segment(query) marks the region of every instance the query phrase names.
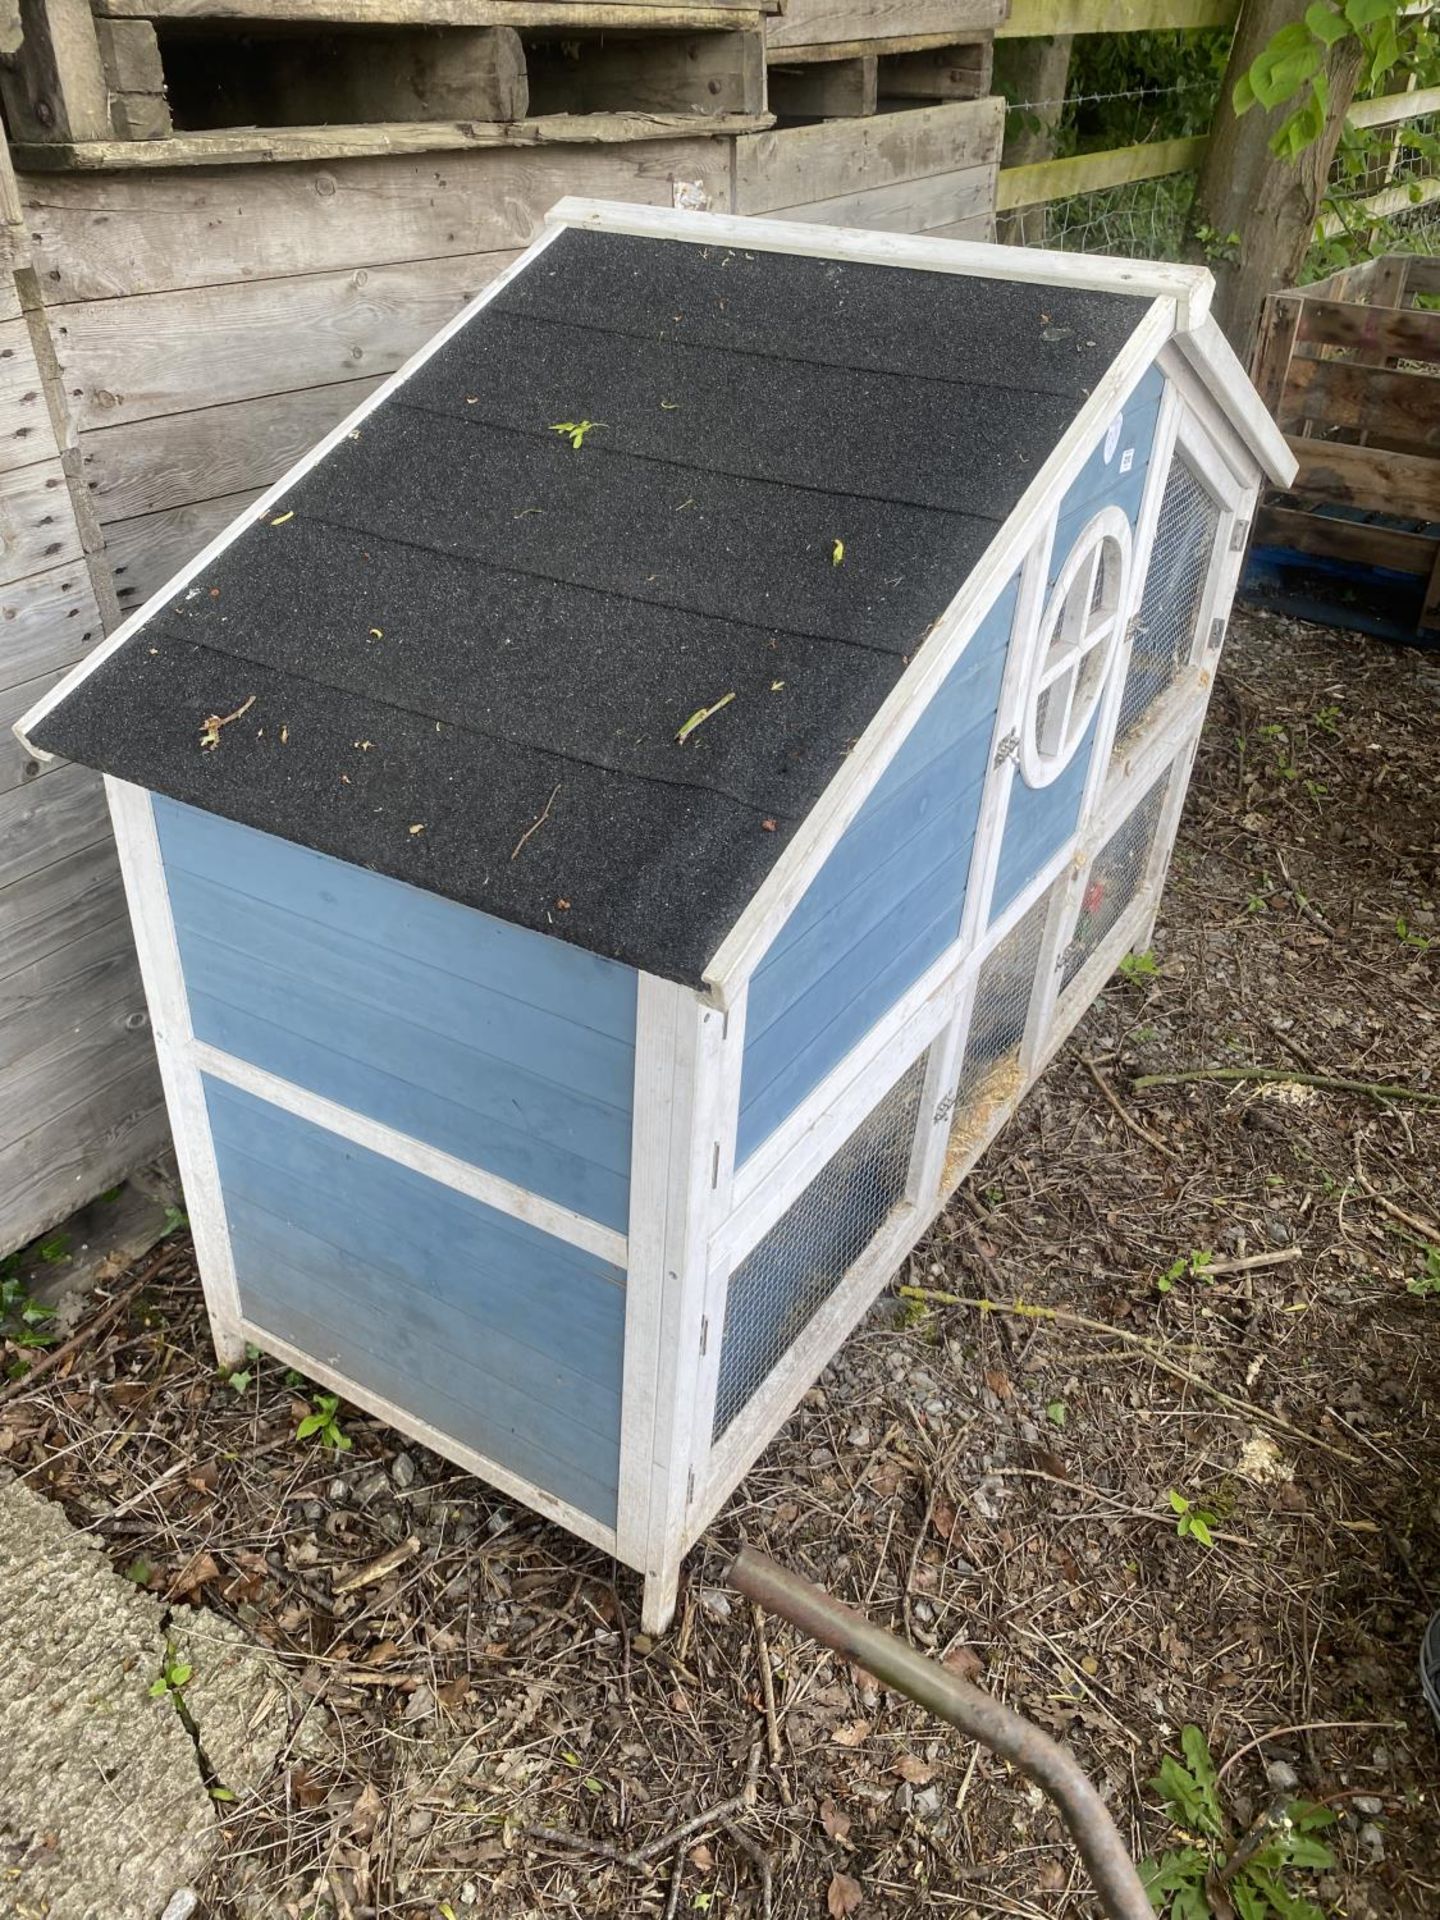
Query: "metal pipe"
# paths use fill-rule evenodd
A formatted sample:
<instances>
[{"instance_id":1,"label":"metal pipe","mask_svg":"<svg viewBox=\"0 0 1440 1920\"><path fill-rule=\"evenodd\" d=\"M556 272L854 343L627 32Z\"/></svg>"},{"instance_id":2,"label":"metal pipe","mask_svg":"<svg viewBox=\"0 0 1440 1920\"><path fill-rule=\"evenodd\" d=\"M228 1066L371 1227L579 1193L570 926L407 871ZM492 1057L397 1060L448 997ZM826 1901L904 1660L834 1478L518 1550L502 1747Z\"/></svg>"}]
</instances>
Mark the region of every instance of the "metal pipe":
<instances>
[{"instance_id":1,"label":"metal pipe","mask_svg":"<svg viewBox=\"0 0 1440 1920\"><path fill-rule=\"evenodd\" d=\"M1010 1762L1043 1789L1057 1807L1088 1871L1108 1920L1155 1920L1152 1905L1112 1818L1091 1781L1071 1753L1018 1714L806 1580L782 1568L765 1554L747 1546L740 1551L727 1576L730 1585L751 1601L856 1662L885 1685L921 1705Z\"/></svg>"}]
</instances>

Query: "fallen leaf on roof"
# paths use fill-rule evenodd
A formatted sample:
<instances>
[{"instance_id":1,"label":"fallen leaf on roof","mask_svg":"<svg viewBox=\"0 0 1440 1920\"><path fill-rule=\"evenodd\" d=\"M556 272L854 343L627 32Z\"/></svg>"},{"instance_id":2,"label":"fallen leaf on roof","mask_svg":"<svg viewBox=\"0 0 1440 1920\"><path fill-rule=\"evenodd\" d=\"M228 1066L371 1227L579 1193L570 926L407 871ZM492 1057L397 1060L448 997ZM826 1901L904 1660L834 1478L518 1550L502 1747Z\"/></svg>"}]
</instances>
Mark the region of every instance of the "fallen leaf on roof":
<instances>
[{"instance_id":1,"label":"fallen leaf on roof","mask_svg":"<svg viewBox=\"0 0 1440 1920\"><path fill-rule=\"evenodd\" d=\"M219 747L221 729L239 719L254 705L256 696L252 693L239 708L224 716L211 714L202 725L200 743L201 750L212 751Z\"/></svg>"},{"instance_id":2,"label":"fallen leaf on roof","mask_svg":"<svg viewBox=\"0 0 1440 1920\"><path fill-rule=\"evenodd\" d=\"M845 552L844 540L836 539L832 551L832 565L837 567L843 563Z\"/></svg>"},{"instance_id":3,"label":"fallen leaf on roof","mask_svg":"<svg viewBox=\"0 0 1440 1920\"><path fill-rule=\"evenodd\" d=\"M477 395L473 396L465 396L465 405L471 405L478 404L480 396Z\"/></svg>"},{"instance_id":4,"label":"fallen leaf on roof","mask_svg":"<svg viewBox=\"0 0 1440 1920\"><path fill-rule=\"evenodd\" d=\"M412 836L420 834L425 830L424 823L414 823L409 826L408 833Z\"/></svg>"},{"instance_id":5,"label":"fallen leaf on roof","mask_svg":"<svg viewBox=\"0 0 1440 1920\"><path fill-rule=\"evenodd\" d=\"M597 422L586 419L578 422L569 421L551 424L550 430L568 437L575 451L581 448L588 433L604 426L604 422Z\"/></svg>"},{"instance_id":6,"label":"fallen leaf on roof","mask_svg":"<svg viewBox=\"0 0 1440 1920\"><path fill-rule=\"evenodd\" d=\"M370 635L378 639L383 637L383 630L377 627L372 627L369 631Z\"/></svg>"},{"instance_id":7,"label":"fallen leaf on roof","mask_svg":"<svg viewBox=\"0 0 1440 1920\"><path fill-rule=\"evenodd\" d=\"M777 821L773 818L766 818L761 823L763 831L774 833L777 830Z\"/></svg>"},{"instance_id":8,"label":"fallen leaf on roof","mask_svg":"<svg viewBox=\"0 0 1440 1920\"><path fill-rule=\"evenodd\" d=\"M675 736L677 744L681 744L703 724L735 699L733 690L728 692L710 706L696 711L689 716Z\"/></svg>"},{"instance_id":9,"label":"fallen leaf on roof","mask_svg":"<svg viewBox=\"0 0 1440 1920\"><path fill-rule=\"evenodd\" d=\"M784 689L785 681L782 679L778 679L771 682L770 691L774 693Z\"/></svg>"},{"instance_id":10,"label":"fallen leaf on roof","mask_svg":"<svg viewBox=\"0 0 1440 1920\"><path fill-rule=\"evenodd\" d=\"M281 745L288 744L288 722L281 726L279 737Z\"/></svg>"},{"instance_id":11,"label":"fallen leaf on roof","mask_svg":"<svg viewBox=\"0 0 1440 1920\"><path fill-rule=\"evenodd\" d=\"M558 911L568 911L571 907L571 903L569 899L561 897L556 899L555 906Z\"/></svg>"},{"instance_id":12,"label":"fallen leaf on roof","mask_svg":"<svg viewBox=\"0 0 1440 1920\"><path fill-rule=\"evenodd\" d=\"M679 403L671 402L662 400L659 404L662 410L679 410Z\"/></svg>"},{"instance_id":13,"label":"fallen leaf on roof","mask_svg":"<svg viewBox=\"0 0 1440 1920\"><path fill-rule=\"evenodd\" d=\"M272 527L277 527L286 523L294 517L294 510L292 509L272 519L270 523Z\"/></svg>"}]
</instances>

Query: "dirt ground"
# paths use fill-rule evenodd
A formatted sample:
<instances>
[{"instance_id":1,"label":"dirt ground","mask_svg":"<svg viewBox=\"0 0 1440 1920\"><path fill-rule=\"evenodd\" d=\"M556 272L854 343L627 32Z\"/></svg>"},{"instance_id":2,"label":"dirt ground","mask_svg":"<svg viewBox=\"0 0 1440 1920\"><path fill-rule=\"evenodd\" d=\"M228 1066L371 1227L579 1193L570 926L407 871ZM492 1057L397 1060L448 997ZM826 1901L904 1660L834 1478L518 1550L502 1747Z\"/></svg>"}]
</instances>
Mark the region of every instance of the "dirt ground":
<instances>
[{"instance_id":1,"label":"dirt ground","mask_svg":"<svg viewBox=\"0 0 1440 1920\"><path fill-rule=\"evenodd\" d=\"M265 1359L227 1385L213 1371L185 1238L172 1239L130 1302L61 1369L0 1403L0 1455L103 1536L117 1566L176 1599L225 1612L280 1653L293 1679L294 1754L264 1799L216 1806L223 1844L200 1910L214 1920L724 1915L1080 1916L1094 1904L1053 1814L1022 1779L775 1622L762 1634L722 1577L742 1533L1065 1736L1099 1783L1138 1855L1175 1843L1152 1777L1188 1722L1207 1734L1234 1834L1264 1808L1276 1780L1333 1808L1335 1867L1292 1882L1326 1916L1434 1916L1440 1909L1437 1737L1416 1686L1417 1643L1440 1589L1440 1112L1374 1087L1440 1091L1437 1008L1440 660L1320 629L1242 615L1223 667L1154 947L1158 973L1114 983L898 1281L937 1291L1056 1307L1094 1326L885 1297L692 1556L675 1629L655 1646L636 1634L637 1580L364 1417L340 1409L349 1452L294 1437L305 1389ZM1135 1084L1138 1077L1232 1066L1278 1068L1289 1079ZM1211 1518L1212 1545L1181 1534L1172 1494ZM772 1666L778 1759L773 1759L759 1675ZM359 1586L351 1576L394 1548L390 1572ZM1300 1075L1375 1083L1368 1091L1317 1088Z\"/></svg>"}]
</instances>

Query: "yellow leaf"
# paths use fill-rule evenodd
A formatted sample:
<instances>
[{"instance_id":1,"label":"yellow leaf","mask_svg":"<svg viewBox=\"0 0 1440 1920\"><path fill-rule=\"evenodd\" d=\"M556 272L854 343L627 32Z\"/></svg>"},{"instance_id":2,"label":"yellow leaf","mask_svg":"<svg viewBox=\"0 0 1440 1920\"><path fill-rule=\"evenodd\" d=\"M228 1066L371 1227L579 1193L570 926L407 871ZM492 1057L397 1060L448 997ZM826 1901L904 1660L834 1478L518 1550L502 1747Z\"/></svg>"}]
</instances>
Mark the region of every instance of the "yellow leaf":
<instances>
[{"instance_id":1,"label":"yellow leaf","mask_svg":"<svg viewBox=\"0 0 1440 1920\"><path fill-rule=\"evenodd\" d=\"M832 551L832 565L838 567L844 561L845 548L843 540L836 538Z\"/></svg>"},{"instance_id":2,"label":"yellow leaf","mask_svg":"<svg viewBox=\"0 0 1440 1920\"><path fill-rule=\"evenodd\" d=\"M277 527L286 523L294 517L294 510L289 510L269 521L272 526Z\"/></svg>"},{"instance_id":3,"label":"yellow leaf","mask_svg":"<svg viewBox=\"0 0 1440 1920\"><path fill-rule=\"evenodd\" d=\"M710 706L698 710L690 715L675 736L677 744L681 744L705 722L735 699L733 690L728 692Z\"/></svg>"},{"instance_id":4,"label":"yellow leaf","mask_svg":"<svg viewBox=\"0 0 1440 1920\"><path fill-rule=\"evenodd\" d=\"M411 836L414 836L423 833L424 829L424 823L416 823L409 826L408 831Z\"/></svg>"},{"instance_id":5,"label":"yellow leaf","mask_svg":"<svg viewBox=\"0 0 1440 1920\"><path fill-rule=\"evenodd\" d=\"M383 630L377 627L372 627L369 632L371 636L378 639L383 637Z\"/></svg>"}]
</instances>

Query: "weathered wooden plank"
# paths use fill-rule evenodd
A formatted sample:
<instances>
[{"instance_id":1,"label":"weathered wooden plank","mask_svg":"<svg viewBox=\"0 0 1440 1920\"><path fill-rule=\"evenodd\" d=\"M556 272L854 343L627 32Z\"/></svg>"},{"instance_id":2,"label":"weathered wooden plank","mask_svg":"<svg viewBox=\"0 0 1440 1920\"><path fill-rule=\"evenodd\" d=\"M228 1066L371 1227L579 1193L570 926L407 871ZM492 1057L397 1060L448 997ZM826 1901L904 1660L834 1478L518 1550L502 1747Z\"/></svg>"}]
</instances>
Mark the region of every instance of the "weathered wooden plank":
<instances>
[{"instance_id":1,"label":"weathered wooden plank","mask_svg":"<svg viewBox=\"0 0 1440 1920\"><path fill-rule=\"evenodd\" d=\"M1440 552L1440 542L1429 536L1267 503L1256 515L1254 539L1257 545L1281 547L1316 556L1339 559L1428 578Z\"/></svg>"},{"instance_id":2,"label":"weathered wooden plank","mask_svg":"<svg viewBox=\"0 0 1440 1920\"><path fill-rule=\"evenodd\" d=\"M721 114L762 114L765 109L765 44L760 30L659 35L620 39L598 35L533 42L529 50L530 111L535 116L636 112L660 114L687 113L708 118Z\"/></svg>"},{"instance_id":3,"label":"weathered wooden plank","mask_svg":"<svg viewBox=\"0 0 1440 1920\"><path fill-rule=\"evenodd\" d=\"M1407 286L1410 294L1440 292L1440 259L1417 256L1410 257Z\"/></svg>"},{"instance_id":4,"label":"weathered wooden plank","mask_svg":"<svg viewBox=\"0 0 1440 1920\"><path fill-rule=\"evenodd\" d=\"M1253 357L1250 373L1262 401L1268 411L1278 417L1288 369L1293 352L1300 320L1302 301L1298 294L1286 292L1270 296L1263 305L1260 330Z\"/></svg>"},{"instance_id":5,"label":"weathered wooden plank","mask_svg":"<svg viewBox=\"0 0 1440 1920\"><path fill-rule=\"evenodd\" d=\"M162 95L166 88L157 34L151 20L112 20L97 19L96 29L101 59L107 85L111 91Z\"/></svg>"},{"instance_id":6,"label":"weathered wooden plank","mask_svg":"<svg viewBox=\"0 0 1440 1920\"><path fill-rule=\"evenodd\" d=\"M50 1081L44 1112L23 1117L32 1124L23 1135L0 1145L0 1189L8 1201L0 1228L0 1247L20 1245L120 1179L163 1147L169 1132L149 1035L143 1030L127 1036L123 1052L106 1058L115 1076L97 1084L93 1067L78 1084L69 1079ZM17 1113L10 1125L24 1123Z\"/></svg>"},{"instance_id":7,"label":"weathered wooden plank","mask_svg":"<svg viewBox=\"0 0 1440 1920\"><path fill-rule=\"evenodd\" d=\"M398 26L363 33L319 31L315 34L275 31L243 35L217 59L218 43L212 36L182 37L164 45L166 85L177 118L188 128L341 126L357 122L514 121L525 117L529 101L524 48L513 26L433 30Z\"/></svg>"},{"instance_id":8,"label":"weathered wooden plank","mask_svg":"<svg viewBox=\"0 0 1440 1920\"><path fill-rule=\"evenodd\" d=\"M788 67L809 63L826 63L842 59L885 56L924 51L953 44L953 31L907 35L887 35L882 38L869 38L779 47L772 47L767 40L767 60L772 66L778 64Z\"/></svg>"},{"instance_id":9,"label":"weathered wooden plank","mask_svg":"<svg viewBox=\"0 0 1440 1920\"><path fill-rule=\"evenodd\" d=\"M1011 0L1008 17L997 26L997 37L1017 38L1081 33L1110 34L1155 30L1192 30L1231 25L1239 12L1240 0Z\"/></svg>"},{"instance_id":10,"label":"weathered wooden plank","mask_svg":"<svg viewBox=\"0 0 1440 1920\"><path fill-rule=\"evenodd\" d=\"M857 193L774 211L772 217L885 231L933 234L977 219L988 220L993 206L995 167L980 166L867 189Z\"/></svg>"},{"instance_id":11,"label":"weathered wooden plank","mask_svg":"<svg viewBox=\"0 0 1440 1920\"><path fill-rule=\"evenodd\" d=\"M1355 303L1305 299L1302 305L1297 331L1297 340L1309 345L1353 348L1377 356L1378 363L1394 358L1428 361L1440 360L1440 313L1414 310L1397 311Z\"/></svg>"},{"instance_id":12,"label":"weathered wooden plank","mask_svg":"<svg viewBox=\"0 0 1440 1920\"><path fill-rule=\"evenodd\" d=\"M81 544L59 457L52 457L6 476L0 491L0 586L80 558Z\"/></svg>"},{"instance_id":13,"label":"weathered wooden plank","mask_svg":"<svg viewBox=\"0 0 1440 1920\"><path fill-rule=\"evenodd\" d=\"M37 269L54 304L330 270L523 248L534 239L555 200L576 193L669 206L681 181L691 202L729 210L729 151L703 138L622 146L348 160L322 170L309 166L264 166L241 172L185 169L93 179L59 175L27 176L20 186Z\"/></svg>"},{"instance_id":14,"label":"weathered wooden plank","mask_svg":"<svg viewBox=\"0 0 1440 1920\"><path fill-rule=\"evenodd\" d=\"M114 841L105 826L100 837L0 890L0 980L108 926L129 927Z\"/></svg>"},{"instance_id":15,"label":"weathered wooden plank","mask_svg":"<svg viewBox=\"0 0 1440 1920\"><path fill-rule=\"evenodd\" d=\"M84 768L66 766L40 784L0 795L0 888L5 888L93 844L107 832L108 814L99 777Z\"/></svg>"},{"instance_id":16,"label":"weathered wooden plank","mask_svg":"<svg viewBox=\"0 0 1440 1920\"><path fill-rule=\"evenodd\" d=\"M154 95L112 92L110 99L111 128L115 137L122 141L157 141L169 138L174 130L169 103L163 95Z\"/></svg>"},{"instance_id":17,"label":"weathered wooden plank","mask_svg":"<svg viewBox=\"0 0 1440 1920\"><path fill-rule=\"evenodd\" d=\"M37 1067L57 1056L56 1042L92 1013L121 1006L124 1015L139 1014L144 1025L144 998L128 922L122 916L35 962L7 973L0 981L0 1082L9 1100L19 1100L12 1074L23 1062Z\"/></svg>"},{"instance_id":18,"label":"weathered wooden plank","mask_svg":"<svg viewBox=\"0 0 1440 1920\"><path fill-rule=\"evenodd\" d=\"M51 309L55 341L79 429L106 425L391 372L511 262L513 253L486 253L406 265L365 268L78 304Z\"/></svg>"},{"instance_id":19,"label":"weathered wooden plank","mask_svg":"<svg viewBox=\"0 0 1440 1920\"><path fill-rule=\"evenodd\" d=\"M108 92L88 0L21 0L23 42L13 65L0 69L0 95L3 99L10 138L15 141L74 141L105 140L110 132Z\"/></svg>"},{"instance_id":20,"label":"weathered wooden plank","mask_svg":"<svg viewBox=\"0 0 1440 1920\"><path fill-rule=\"evenodd\" d=\"M771 109L782 118L854 118L874 114L877 102L877 61L874 54L794 67L770 66L768 77L768 98Z\"/></svg>"},{"instance_id":21,"label":"weathered wooden plank","mask_svg":"<svg viewBox=\"0 0 1440 1920\"><path fill-rule=\"evenodd\" d=\"M1368 128L1398 124L1440 111L1440 85L1387 95L1352 103L1346 115L1348 124L1355 128Z\"/></svg>"},{"instance_id":22,"label":"weathered wooden plank","mask_svg":"<svg viewBox=\"0 0 1440 1920\"><path fill-rule=\"evenodd\" d=\"M1400 451L1440 449L1440 378L1426 374L1365 366L1354 362L1301 356L1291 360L1278 422L1287 429L1304 423L1366 432L1371 441Z\"/></svg>"},{"instance_id":23,"label":"weathered wooden plank","mask_svg":"<svg viewBox=\"0 0 1440 1920\"><path fill-rule=\"evenodd\" d=\"M1346 204L1343 211L1335 208L1323 213L1319 222L1320 231L1326 238L1349 232L1368 221L1377 221L1411 213L1440 199L1440 178L1427 178L1400 183Z\"/></svg>"},{"instance_id":24,"label":"weathered wooden plank","mask_svg":"<svg viewBox=\"0 0 1440 1920\"><path fill-rule=\"evenodd\" d=\"M784 13L766 25L767 42L773 50L850 41L878 42L892 37L942 34L958 40L973 29L994 30L1007 13L1007 0L788 0Z\"/></svg>"},{"instance_id":25,"label":"weathered wooden plank","mask_svg":"<svg viewBox=\"0 0 1440 1920\"><path fill-rule=\"evenodd\" d=\"M878 92L885 100L964 100L982 97L990 91L993 66L993 42L982 40L881 57L879 64Z\"/></svg>"},{"instance_id":26,"label":"weathered wooden plank","mask_svg":"<svg viewBox=\"0 0 1440 1920\"><path fill-rule=\"evenodd\" d=\"M13 731L14 724L48 691L54 680L54 675L45 674L27 683L20 683L0 690L0 794L37 781L43 774L57 770L57 762L39 760L22 744Z\"/></svg>"},{"instance_id":27,"label":"weathered wooden plank","mask_svg":"<svg viewBox=\"0 0 1440 1920\"><path fill-rule=\"evenodd\" d=\"M87 432L81 444L82 472L102 525L272 484L373 390L381 376L372 377L168 415ZM0 673L3 677L3 636L0 632Z\"/></svg>"},{"instance_id":28,"label":"weathered wooden plank","mask_svg":"<svg viewBox=\"0 0 1440 1920\"><path fill-rule=\"evenodd\" d=\"M194 22L289 22L310 26L358 26L471 27L504 24L531 26L591 24L598 27L617 23L605 17L613 13L628 27L693 23L696 14L756 11L756 0L671 0L660 6L653 0L567 0L555 5L526 4L526 0L93 0L96 16Z\"/></svg>"},{"instance_id":29,"label":"weathered wooden plank","mask_svg":"<svg viewBox=\"0 0 1440 1920\"><path fill-rule=\"evenodd\" d=\"M1289 493L1423 521L1440 520L1440 463L1433 459L1362 446L1287 435L1288 442L1300 465Z\"/></svg>"},{"instance_id":30,"label":"weathered wooden plank","mask_svg":"<svg viewBox=\"0 0 1440 1920\"><path fill-rule=\"evenodd\" d=\"M15 470L58 455L58 449L27 322L22 318L0 323L0 474L7 474Z\"/></svg>"},{"instance_id":31,"label":"weathered wooden plank","mask_svg":"<svg viewBox=\"0 0 1440 1920\"><path fill-rule=\"evenodd\" d=\"M774 121L769 113L710 114L617 112L533 117L507 123L433 121L341 127L324 126L265 129L231 128L177 135L166 141L96 140L17 145L13 156L19 170L107 171L301 161L309 163L382 154L424 153L567 144L588 146L670 139L679 136L738 136L761 132Z\"/></svg>"},{"instance_id":32,"label":"weathered wooden plank","mask_svg":"<svg viewBox=\"0 0 1440 1920\"><path fill-rule=\"evenodd\" d=\"M1106 187L1167 176L1197 168L1203 160L1208 140L1203 136L1149 142L1000 170L997 209L1003 211L1021 207L1048 203Z\"/></svg>"},{"instance_id":33,"label":"weathered wooden plank","mask_svg":"<svg viewBox=\"0 0 1440 1920\"><path fill-rule=\"evenodd\" d=\"M106 549L120 606L127 612L142 604L263 491L258 488L114 523L106 529Z\"/></svg>"},{"instance_id":34,"label":"weathered wooden plank","mask_svg":"<svg viewBox=\"0 0 1440 1920\"><path fill-rule=\"evenodd\" d=\"M48 675L52 678L73 664L103 637L103 626L86 566L75 561L0 587L0 689Z\"/></svg>"},{"instance_id":35,"label":"weathered wooden plank","mask_svg":"<svg viewBox=\"0 0 1440 1920\"><path fill-rule=\"evenodd\" d=\"M988 164L998 159L1003 127L1003 104L998 98L904 111L864 120L834 122L764 134L736 141L734 160L735 212L757 214L841 198L867 189Z\"/></svg>"}]
</instances>

